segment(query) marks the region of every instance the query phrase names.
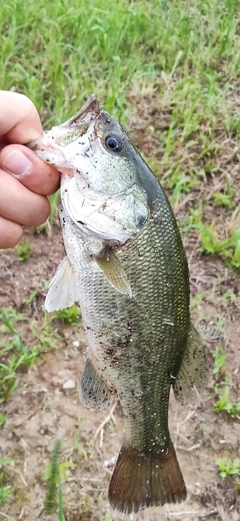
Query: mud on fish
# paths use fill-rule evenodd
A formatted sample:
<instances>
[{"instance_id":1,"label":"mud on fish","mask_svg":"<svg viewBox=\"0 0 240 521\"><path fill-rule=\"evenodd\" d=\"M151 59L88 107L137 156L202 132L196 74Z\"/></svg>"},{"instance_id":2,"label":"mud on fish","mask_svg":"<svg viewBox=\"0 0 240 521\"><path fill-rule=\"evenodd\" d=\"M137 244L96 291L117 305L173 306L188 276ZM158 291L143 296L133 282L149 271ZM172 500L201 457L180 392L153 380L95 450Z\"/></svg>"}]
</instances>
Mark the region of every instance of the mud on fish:
<instances>
[{"instance_id":1,"label":"mud on fish","mask_svg":"<svg viewBox=\"0 0 240 521\"><path fill-rule=\"evenodd\" d=\"M206 365L203 347L199 336L191 322L189 312L189 279L187 262L180 235L172 209L161 186L116 119L102 109L97 98L93 94L78 113L61 125L54 127L42 137L29 145L42 159L54 165L61 173L61 197L60 218L66 253L50 285L45 306L49 312L69 307L75 302L79 303L88 344L87 358L80 382L80 400L88 408L103 409L109 407L114 388L120 400L124 417L124 439L109 487L109 501L113 508L129 513L154 505L162 505L167 502L180 502L186 498L186 488L170 436L168 425L169 392L172 385L177 400L183 401L191 395L194 385L200 388L206 376Z\"/></svg>"}]
</instances>

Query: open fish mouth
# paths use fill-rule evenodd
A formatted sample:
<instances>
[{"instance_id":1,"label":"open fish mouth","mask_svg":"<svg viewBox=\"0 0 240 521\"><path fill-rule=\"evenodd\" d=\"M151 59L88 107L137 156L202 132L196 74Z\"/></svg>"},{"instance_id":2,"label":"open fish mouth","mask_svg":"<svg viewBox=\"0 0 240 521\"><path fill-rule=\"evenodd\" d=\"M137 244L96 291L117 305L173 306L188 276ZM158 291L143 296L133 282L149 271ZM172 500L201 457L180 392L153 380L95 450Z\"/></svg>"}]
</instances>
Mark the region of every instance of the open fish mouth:
<instances>
[{"instance_id":1,"label":"open fish mouth","mask_svg":"<svg viewBox=\"0 0 240 521\"><path fill-rule=\"evenodd\" d=\"M54 127L50 130L45 131L43 137L27 143L27 146L34 151L44 151L47 147L48 151L52 147L55 151L58 146L63 147L73 142L80 137L86 134L91 125L99 116L103 109L96 95L92 94L87 100L81 109L73 116L62 124ZM42 159L45 160L44 154L42 154ZM40 158L41 154L39 154Z\"/></svg>"},{"instance_id":2,"label":"open fish mouth","mask_svg":"<svg viewBox=\"0 0 240 521\"><path fill-rule=\"evenodd\" d=\"M52 128L52 137L56 145L65 146L69 144L74 142L78 138L87 134L89 129L99 116L102 110L103 110L98 99L94 93L88 99L81 109L73 116L68 120L61 125Z\"/></svg>"},{"instance_id":3,"label":"open fish mouth","mask_svg":"<svg viewBox=\"0 0 240 521\"><path fill-rule=\"evenodd\" d=\"M64 123L63 122L62 126L68 125L72 126L77 125L83 125L87 123L89 124L98 117L101 111L103 110L97 97L94 93L93 95L89 96L89 97L83 106L77 113Z\"/></svg>"}]
</instances>

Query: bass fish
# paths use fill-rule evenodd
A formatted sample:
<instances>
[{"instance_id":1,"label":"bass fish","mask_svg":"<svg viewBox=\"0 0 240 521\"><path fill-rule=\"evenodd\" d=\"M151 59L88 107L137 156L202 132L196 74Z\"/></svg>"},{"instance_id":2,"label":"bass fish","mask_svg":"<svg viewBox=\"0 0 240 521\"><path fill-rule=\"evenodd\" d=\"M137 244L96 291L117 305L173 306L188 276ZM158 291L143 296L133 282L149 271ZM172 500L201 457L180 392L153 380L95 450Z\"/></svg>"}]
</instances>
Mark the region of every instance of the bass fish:
<instances>
[{"instance_id":1,"label":"bass fish","mask_svg":"<svg viewBox=\"0 0 240 521\"><path fill-rule=\"evenodd\" d=\"M50 312L72 306L75 301L79 303L88 344L88 353L80 384L80 399L87 408L104 409L110 405L113 389L118 394L124 416L125 436L109 486L109 500L112 507L126 513L136 512L150 506L186 500L186 488L170 436L168 425L169 392L172 385L177 399L181 401L191 395L194 385L200 387L205 378L206 366L202 343L189 318L189 277L187 261L177 224L169 202L161 186L116 119L102 108L94 94L87 101L81 110L69 120L45 133L43 137L29 144L39 157L55 166L61 173L61 199L60 218L66 253L49 287L45 307Z\"/></svg>"}]
</instances>

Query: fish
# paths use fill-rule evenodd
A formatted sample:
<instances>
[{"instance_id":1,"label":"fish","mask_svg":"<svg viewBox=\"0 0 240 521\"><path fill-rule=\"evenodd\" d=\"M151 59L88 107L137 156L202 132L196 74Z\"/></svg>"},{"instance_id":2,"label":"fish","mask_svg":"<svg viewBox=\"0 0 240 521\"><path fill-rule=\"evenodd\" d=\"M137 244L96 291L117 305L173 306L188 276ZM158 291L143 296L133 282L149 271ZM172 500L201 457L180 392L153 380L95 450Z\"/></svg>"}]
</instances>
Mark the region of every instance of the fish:
<instances>
[{"instance_id":1,"label":"fish","mask_svg":"<svg viewBox=\"0 0 240 521\"><path fill-rule=\"evenodd\" d=\"M189 274L188 265L179 230L172 208L160 183L131 142L127 134L116 119L104 110L96 96L92 95L75 115L64 123L54 127L40 138L28 144L43 160L55 166L61 173L61 187L60 220L66 254L50 284L45 304L48 313L66 308L77 302L80 306L88 346L85 364L80 381L79 392L81 402L90 409L105 409L109 407L114 393L118 396L124 415L124 439L110 482L108 494L110 505L115 509L128 514L148 507L180 502L186 499L186 487L171 438L168 423L169 395L172 387L176 399L183 403L193 395L194 387L201 388L207 375L206 360L203 343L190 318Z\"/></svg>"}]
</instances>

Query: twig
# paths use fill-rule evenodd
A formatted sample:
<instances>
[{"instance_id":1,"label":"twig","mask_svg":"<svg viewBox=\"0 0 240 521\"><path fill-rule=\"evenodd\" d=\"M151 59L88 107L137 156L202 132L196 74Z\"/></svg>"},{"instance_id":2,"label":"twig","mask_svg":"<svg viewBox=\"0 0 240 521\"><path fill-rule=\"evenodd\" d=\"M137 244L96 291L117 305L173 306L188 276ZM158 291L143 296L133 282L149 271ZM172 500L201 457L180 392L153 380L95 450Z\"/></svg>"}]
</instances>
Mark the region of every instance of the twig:
<instances>
[{"instance_id":1,"label":"twig","mask_svg":"<svg viewBox=\"0 0 240 521\"><path fill-rule=\"evenodd\" d=\"M179 516L192 515L199 514L200 510L196 511L192 511L176 512L168 512L167 515L170 516ZM198 519L203 519L203 520L214 515L218 514L218 511L213 511L208 514L204 514L204 515L199 517Z\"/></svg>"},{"instance_id":2,"label":"twig","mask_svg":"<svg viewBox=\"0 0 240 521\"><path fill-rule=\"evenodd\" d=\"M23 485L27 487L28 485L25 479L20 471L16 469L15 471L18 475L20 478L23 484Z\"/></svg>"},{"instance_id":3,"label":"twig","mask_svg":"<svg viewBox=\"0 0 240 521\"><path fill-rule=\"evenodd\" d=\"M182 425L186 422L195 414L196 410L195 409L193 410L187 414L187 415L183 421L179 422L178 421L178 425Z\"/></svg>"},{"instance_id":4,"label":"twig","mask_svg":"<svg viewBox=\"0 0 240 521\"><path fill-rule=\"evenodd\" d=\"M191 446L192 447L187 448L187 451L191 451L201 447L201 444L199 443L197 443Z\"/></svg>"},{"instance_id":5,"label":"twig","mask_svg":"<svg viewBox=\"0 0 240 521\"><path fill-rule=\"evenodd\" d=\"M95 441L99 434L100 433L100 442L102 445L102 439L103 434L101 434L101 431L102 433L104 427L109 421L111 418L115 425L115 420L113 414L114 411L118 402L117 400L113 405L109 412L109 413L103 421L99 426L93 436L91 441ZM100 446L102 446L101 444Z\"/></svg>"},{"instance_id":6,"label":"twig","mask_svg":"<svg viewBox=\"0 0 240 521\"><path fill-rule=\"evenodd\" d=\"M17 521L15 519L10 516L9 516L6 514L2 512L0 512L0 515L4 517L10 521Z\"/></svg>"}]
</instances>

